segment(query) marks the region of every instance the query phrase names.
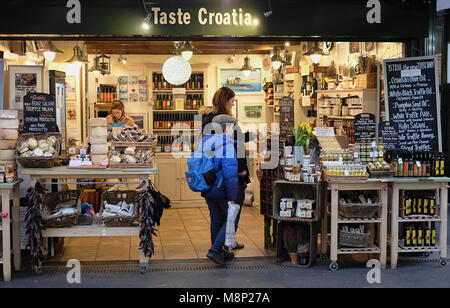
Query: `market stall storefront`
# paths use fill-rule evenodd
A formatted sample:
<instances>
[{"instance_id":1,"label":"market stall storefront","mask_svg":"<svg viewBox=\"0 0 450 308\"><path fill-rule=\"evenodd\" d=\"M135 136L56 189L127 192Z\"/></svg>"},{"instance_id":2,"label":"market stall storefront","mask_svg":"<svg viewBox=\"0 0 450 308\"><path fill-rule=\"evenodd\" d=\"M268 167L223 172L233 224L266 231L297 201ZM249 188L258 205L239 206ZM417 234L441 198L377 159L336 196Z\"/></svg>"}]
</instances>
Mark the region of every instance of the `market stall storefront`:
<instances>
[{"instance_id":1,"label":"market stall storefront","mask_svg":"<svg viewBox=\"0 0 450 308\"><path fill-rule=\"evenodd\" d=\"M360 191L366 180L365 162L373 172L399 161L441 162L442 145L439 120L432 128L427 122L406 128L407 119L401 117L409 106L400 104L408 99L420 104L417 119L439 119L438 95L433 109L419 98L433 93L415 93L404 99L400 88L396 104L384 98L382 89L391 91L391 80L421 76L416 67L404 68L399 77L385 75L395 71L395 64L387 71L381 61L410 55L416 43L429 36L429 25L433 4L416 1L409 2L349 1L345 4L328 1L314 3L283 0L276 3L270 1L235 1L208 3L193 1L187 6L177 1L160 3L105 1L34 4L24 10L17 1L5 3L5 9L15 12L0 21L0 28L9 29L0 35L6 81L2 90L2 109L19 111L3 114L0 161L12 162L18 157L20 167L16 176L14 163L5 173L17 177L32 176L22 184L22 193L39 180L51 191L50 179L54 179L54 192L67 188L84 191L80 200L80 211L87 212L87 226L63 225L43 231L43 237L71 239L51 244L59 261L74 258L82 259L78 246L89 245L89 259L96 258L101 246L124 246L137 251L139 226L123 227L129 220L120 217L119 226L89 228L91 213L102 216L120 203L129 215L133 208L125 192L136 190L134 179L149 180L171 201L172 209L164 211L155 250L156 256L164 258L204 258L209 244L209 213L203 198L190 190L186 180L187 158L194 148L200 107L211 106L215 90L226 85L236 92L237 103L232 113L245 130L259 130L263 138L248 148L251 185L248 202L252 207L244 208L237 237L247 247L236 252L236 256L276 256L279 262L286 261L288 245L281 245L288 233L298 227L316 243L317 218L322 217L321 253L324 258L327 253L327 205L329 200L331 215L331 261L337 261L337 254L368 253L379 254L382 265L386 265L387 245L387 185L379 183L369 189L381 192L377 200L383 204L375 221L341 219L336 212L338 202L333 182L320 188L320 201L309 190L280 188L280 193L274 190L274 182L283 179L296 182L317 184L325 173L321 166L337 173L328 176L357 176L351 180ZM352 230L339 230L351 242L357 223L373 231L363 250L338 247L338 225L353 224ZM291 127L300 127L297 133L302 135L307 124L313 127L330 127L316 134L317 148L323 149L319 162L307 146L300 155L295 146L305 146L292 132ZM268 164L267 143L278 143L278 135L282 142L276 165ZM411 137L414 141L401 143L400 148L417 152L414 157L402 152L389 152L387 146ZM17 21L52 15L51 22L37 26ZM113 186L125 196L104 202L104 194ZM62 159L63 167L45 166L45 162L56 158L58 153ZM312 265L314 256L310 254L297 261L301 265ZM333 162L352 161L351 170L334 166ZM294 198L295 204L281 210L279 202ZM128 252L128 258L145 263L143 255ZM107 118L111 109L123 112L111 121ZM375 151L381 166L369 164ZM118 249L108 257L112 261L125 251ZM108 242L100 238L105 236L126 237ZM72 239L78 236L96 237L93 241ZM32 166L24 166L28 159L40 162ZM430 134L420 135L420 128L430 129ZM124 128L123 123L136 125L138 129ZM142 247L152 247L140 236ZM428 142L434 132L437 143ZM20 136L4 134L19 130ZM372 223L380 225L376 232L372 230ZM413 148L417 139L423 148ZM33 60L38 65L21 65ZM58 130L59 138L49 139ZM56 153L56 142L63 152ZM186 71L177 69L187 64Z\"/></svg>"}]
</instances>

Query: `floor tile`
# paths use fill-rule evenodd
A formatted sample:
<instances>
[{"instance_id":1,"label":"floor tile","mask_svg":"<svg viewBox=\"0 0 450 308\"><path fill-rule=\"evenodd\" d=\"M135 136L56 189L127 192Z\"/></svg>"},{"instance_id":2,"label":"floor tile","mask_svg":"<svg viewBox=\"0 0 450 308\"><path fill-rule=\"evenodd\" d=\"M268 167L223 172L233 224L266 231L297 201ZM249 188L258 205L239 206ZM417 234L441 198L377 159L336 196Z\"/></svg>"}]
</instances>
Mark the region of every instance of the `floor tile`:
<instances>
[{"instance_id":1,"label":"floor tile","mask_svg":"<svg viewBox=\"0 0 450 308\"><path fill-rule=\"evenodd\" d=\"M164 258L165 260L182 259L198 259L197 253L194 251L195 252L177 253L166 253L164 254Z\"/></svg>"},{"instance_id":2,"label":"floor tile","mask_svg":"<svg viewBox=\"0 0 450 308\"><path fill-rule=\"evenodd\" d=\"M244 247L244 249L232 251L234 252L236 257L263 257L264 255L262 251L258 249L252 249L254 250L246 249Z\"/></svg>"}]
</instances>

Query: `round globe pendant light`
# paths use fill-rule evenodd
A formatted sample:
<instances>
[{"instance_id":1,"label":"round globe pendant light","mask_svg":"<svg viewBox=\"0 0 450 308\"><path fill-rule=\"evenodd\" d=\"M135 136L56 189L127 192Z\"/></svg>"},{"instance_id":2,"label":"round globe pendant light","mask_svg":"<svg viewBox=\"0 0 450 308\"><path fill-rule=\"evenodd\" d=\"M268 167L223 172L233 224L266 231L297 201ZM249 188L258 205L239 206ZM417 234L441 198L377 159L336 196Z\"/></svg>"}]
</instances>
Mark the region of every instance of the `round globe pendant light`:
<instances>
[{"instance_id":1,"label":"round globe pendant light","mask_svg":"<svg viewBox=\"0 0 450 308\"><path fill-rule=\"evenodd\" d=\"M181 56L173 56L166 61L163 66L162 72L164 77L170 84L175 85L182 85L188 81L192 73L192 69L190 63Z\"/></svg>"}]
</instances>

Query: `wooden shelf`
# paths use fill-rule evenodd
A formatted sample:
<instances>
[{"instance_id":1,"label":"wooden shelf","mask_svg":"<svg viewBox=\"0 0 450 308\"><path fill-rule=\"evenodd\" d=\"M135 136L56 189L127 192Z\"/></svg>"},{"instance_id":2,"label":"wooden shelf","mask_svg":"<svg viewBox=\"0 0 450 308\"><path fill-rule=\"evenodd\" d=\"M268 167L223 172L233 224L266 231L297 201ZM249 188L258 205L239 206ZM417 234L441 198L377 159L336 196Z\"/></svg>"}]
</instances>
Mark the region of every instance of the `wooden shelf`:
<instances>
[{"instance_id":1,"label":"wooden shelf","mask_svg":"<svg viewBox=\"0 0 450 308\"><path fill-rule=\"evenodd\" d=\"M441 250L438 246L432 247L404 247L400 245L399 244L398 252L401 253L406 253L425 252L440 252Z\"/></svg>"},{"instance_id":2,"label":"wooden shelf","mask_svg":"<svg viewBox=\"0 0 450 308\"><path fill-rule=\"evenodd\" d=\"M351 120L355 119L355 116L342 116L326 115L321 115L318 117L322 117L327 116L328 118L335 119L344 119Z\"/></svg>"},{"instance_id":3,"label":"wooden shelf","mask_svg":"<svg viewBox=\"0 0 450 308\"><path fill-rule=\"evenodd\" d=\"M400 218L399 217L398 222L403 223L410 223L427 222L439 222L443 220L440 218L416 218L418 219L410 218Z\"/></svg>"},{"instance_id":4,"label":"wooden shelf","mask_svg":"<svg viewBox=\"0 0 450 308\"><path fill-rule=\"evenodd\" d=\"M354 218L356 219L351 219L339 218L338 223L339 224L346 224L350 223L351 224L353 223L357 224L362 223L382 223L382 221L383 220L374 218L372 219L360 219Z\"/></svg>"},{"instance_id":5,"label":"wooden shelf","mask_svg":"<svg viewBox=\"0 0 450 308\"><path fill-rule=\"evenodd\" d=\"M369 253L367 254L374 253L381 253L381 249L379 247L372 245L374 246L372 246L365 248L338 248L337 253L340 254L354 254Z\"/></svg>"}]
</instances>

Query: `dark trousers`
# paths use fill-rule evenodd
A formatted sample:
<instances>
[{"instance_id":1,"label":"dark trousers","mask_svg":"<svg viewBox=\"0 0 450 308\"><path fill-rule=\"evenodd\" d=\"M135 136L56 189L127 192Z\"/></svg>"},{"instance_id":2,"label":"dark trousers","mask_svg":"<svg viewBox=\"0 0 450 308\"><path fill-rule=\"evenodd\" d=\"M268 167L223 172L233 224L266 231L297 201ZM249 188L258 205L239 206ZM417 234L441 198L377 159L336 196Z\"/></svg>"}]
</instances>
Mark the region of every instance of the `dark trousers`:
<instances>
[{"instance_id":1,"label":"dark trousers","mask_svg":"<svg viewBox=\"0 0 450 308\"><path fill-rule=\"evenodd\" d=\"M211 226L210 226L212 250L219 252L221 252L225 241L226 225L228 209L228 205L227 201L223 200L219 200L211 199L206 198L206 202L208 206L210 213Z\"/></svg>"}]
</instances>

